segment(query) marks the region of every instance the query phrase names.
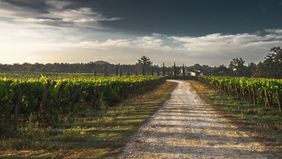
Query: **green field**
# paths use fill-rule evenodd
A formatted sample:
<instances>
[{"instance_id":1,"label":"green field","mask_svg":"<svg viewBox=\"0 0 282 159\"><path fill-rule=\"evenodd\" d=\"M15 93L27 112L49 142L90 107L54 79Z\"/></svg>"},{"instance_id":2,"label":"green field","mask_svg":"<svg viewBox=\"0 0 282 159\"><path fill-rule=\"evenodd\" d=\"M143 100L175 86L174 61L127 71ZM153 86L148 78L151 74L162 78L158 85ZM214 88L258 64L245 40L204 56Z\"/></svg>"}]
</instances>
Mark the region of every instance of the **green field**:
<instances>
[{"instance_id":1,"label":"green field","mask_svg":"<svg viewBox=\"0 0 282 159\"><path fill-rule=\"evenodd\" d=\"M255 78L237 77L231 77L209 76L204 76L206 77L201 77L200 80L201 81L209 85L217 90L221 93L227 95L235 97L243 101L249 101L251 104L256 105L264 105L265 109L276 109L282 112L282 80L280 79Z\"/></svg>"},{"instance_id":2,"label":"green field","mask_svg":"<svg viewBox=\"0 0 282 159\"><path fill-rule=\"evenodd\" d=\"M281 101L282 91L282 80L280 79L252 78L234 77L207 76L202 78L198 81L191 81L192 85L197 91L200 96L207 101L212 105L216 106L223 112L230 114L235 117L233 120L244 120L251 129L256 130L257 127L261 129L256 131L259 133L261 132L266 133L265 138L269 137L281 142L282 136L281 137L282 125Z\"/></svg>"},{"instance_id":3,"label":"green field","mask_svg":"<svg viewBox=\"0 0 282 159\"><path fill-rule=\"evenodd\" d=\"M31 157L42 158L59 158L68 156L98 158L116 155L121 152L122 148L126 142L124 142L139 126L157 110L168 97L175 85L174 83L164 82L164 79L159 77L145 76L100 77L88 75L70 74L54 74L49 76L29 75L21 77L11 74L0 79L1 111L1 136L0 149L1 153L0 157L9 158Z\"/></svg>"},{"instance_id":4,"label":"green field","mask_svg":"<svg viewBox=\"0 0 282 159\"><path fill-rule=\"evenodd\" d=\"M159 77L147 76L134 76L112 77L102 77L86 75L59 75L55 74L50 76L34 76L28 75L20 77L13 77L16 75L8 75L10 76L0 78L0 102L1 106L0 113L2 117L18 120L21 119L27 119L30 115L35 114L37 118L50 119L53 121L59 114L65 114L77 110L82 109L81 106L86 105L99 109L105 107L112 106L120 102L124 99L130 97L143 93L152 89L159 84L163 83L163 79Z\"/></svg>"}]
</instances>

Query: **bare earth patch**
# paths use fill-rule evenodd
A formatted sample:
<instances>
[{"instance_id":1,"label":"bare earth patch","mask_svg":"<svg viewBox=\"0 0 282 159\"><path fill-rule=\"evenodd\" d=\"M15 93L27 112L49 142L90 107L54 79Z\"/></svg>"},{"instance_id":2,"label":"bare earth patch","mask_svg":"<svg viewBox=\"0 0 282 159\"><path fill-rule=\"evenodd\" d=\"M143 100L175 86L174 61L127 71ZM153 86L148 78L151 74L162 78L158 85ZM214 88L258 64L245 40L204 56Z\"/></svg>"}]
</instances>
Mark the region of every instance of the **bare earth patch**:
<instances>
[{"instance_id":1,"label":"bare earth patch","mask_svg":"<svg viewBox=\"0 0 282 159\"><path fill-rule=\"evenodd\" d=\"M282 152L275 152L268 149L261 143L252 136L252 132L241 129L234 122L227 118L225 118L223 114L218 112L214 107L208 104L198 96L191 86L189 82L185 81L173 81L179 84L178 85L171 95L171 99L167 101L159 111L155 113L149 121L139 129L139 130L132 138L119 158L203 158L245 158L249 159L278 158L282 158Z\"/></svg>"}]
</instances>

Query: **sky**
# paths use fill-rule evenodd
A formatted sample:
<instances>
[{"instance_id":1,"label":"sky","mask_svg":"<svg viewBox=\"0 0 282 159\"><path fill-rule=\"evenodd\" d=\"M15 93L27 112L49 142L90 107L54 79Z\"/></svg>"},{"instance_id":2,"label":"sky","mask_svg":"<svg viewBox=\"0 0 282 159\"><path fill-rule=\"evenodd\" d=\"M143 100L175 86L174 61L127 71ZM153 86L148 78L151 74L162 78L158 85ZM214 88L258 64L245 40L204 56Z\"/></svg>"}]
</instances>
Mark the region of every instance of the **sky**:
<instances>
[{"instance_id":1,"label":"sky","mask_svg":"<svg viewBox=\"0 0 282 159\"><path fill-rule=\"evenodd\" d=\"M56 62L83 63L99 60L103 60L113 63L135 64L140 56L148 56L156 65L164 62L169 65L175 62L180 65L206 64L214 66L222 64L228 64L232 58L241 57L248 63L262 61L269 52L270 48L276 46L282 47L282 0L154 0L29 0L0 0L0 63L4 64L21 63L52 63Z\"/></svg>"}]
</instances>

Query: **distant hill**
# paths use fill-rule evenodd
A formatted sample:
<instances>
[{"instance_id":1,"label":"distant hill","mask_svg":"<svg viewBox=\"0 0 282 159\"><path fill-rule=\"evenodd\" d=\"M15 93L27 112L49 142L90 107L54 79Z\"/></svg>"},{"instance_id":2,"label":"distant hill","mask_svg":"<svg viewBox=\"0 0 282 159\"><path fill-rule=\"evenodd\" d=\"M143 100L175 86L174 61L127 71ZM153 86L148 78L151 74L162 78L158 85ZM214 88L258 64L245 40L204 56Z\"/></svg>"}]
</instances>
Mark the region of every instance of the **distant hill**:
<instances>
[{"instance_id":1,"label":"distant hill","mask_svg":"<svg viewBox=\"0 0 282 159\"><path fill-rule=\"evenodd\" d=\"M93 64L98 65L113 65L108 62L104 61L99 60L101 61L97 61L93 62Z\"/></svg>"}]
</instances>

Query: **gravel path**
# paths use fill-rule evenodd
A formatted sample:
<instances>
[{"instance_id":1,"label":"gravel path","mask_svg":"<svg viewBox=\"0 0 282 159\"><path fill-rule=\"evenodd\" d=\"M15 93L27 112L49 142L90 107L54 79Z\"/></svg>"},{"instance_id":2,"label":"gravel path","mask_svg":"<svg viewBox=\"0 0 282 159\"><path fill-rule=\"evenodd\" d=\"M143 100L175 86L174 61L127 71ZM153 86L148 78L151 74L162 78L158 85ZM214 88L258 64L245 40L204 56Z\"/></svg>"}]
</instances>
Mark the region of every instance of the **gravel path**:
<instances>
[{"instance_id":1,"label":"gravel path","mask_svg":"<svg viewBox=\"0 0 282 159\"><path fill-rule=\"evenodd\" d=\"M248 159L277 158L269 152L265 152L263 147L260 143L256 142L254 138L250 137L247 132L239 129L236 125L232 124L230 120L225 118L216 111L213 107L209 105L198 96L192 88L189 82L173 80L178 83L178 85L171 95L171 99L166 102L161 109L158 110L146 124L142 126L136 134L131 138L124 151L118 158L138 158L142 159L149 158L202 158L246 158Z\"/></svg>"}]
</instances>

